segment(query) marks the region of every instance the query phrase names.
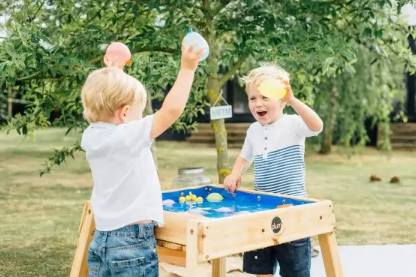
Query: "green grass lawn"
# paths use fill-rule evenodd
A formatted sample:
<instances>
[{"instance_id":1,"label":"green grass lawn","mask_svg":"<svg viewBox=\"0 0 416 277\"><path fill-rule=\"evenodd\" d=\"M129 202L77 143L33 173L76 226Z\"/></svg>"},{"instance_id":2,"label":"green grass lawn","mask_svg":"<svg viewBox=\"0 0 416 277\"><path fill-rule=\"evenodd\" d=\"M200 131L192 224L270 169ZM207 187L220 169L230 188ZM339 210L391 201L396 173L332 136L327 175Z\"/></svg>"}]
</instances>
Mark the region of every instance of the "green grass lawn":
<instances>
[{"instance_id":1,"label":"green grass lawn","mask_svg":"<svg viewBox=\"0 0 416 277\"><path fill-rule=\"evenodd\" d=\"M21 142L22 136L0 134L0 276L14 277L49 276L53 277L68 276L77 239L77 232L84 201L89 199L92 184L88 166L81 153L64 165L55 168L53 172L40 178L39 171L54 147L58 148L74 141L74 137L63 137L63 131L52 129L36 133L36 142L27 141ZM340 244L416 243L416 234L413 229L416 224L416 152L394 152L390 158L373 149L366 150L350 158L339 153L324 156L308 153L306 160L307 164L307 187L309 196L333 200L338 223L337 239ZM178 167L195 166L202 166L216 182L216 153L214 148L173 142L158 142L157 155L162 186L165 190L176 175ZM243 177L244 187L252 188L253 184L252 170ZM369 183L370 174L376 174L383 178L381 182ZM397 174L401 179L401 184L390 184L388 179ZM230 162L232 163L239 151L233 148L230 152Z\"/></svg>"}]
</instances>

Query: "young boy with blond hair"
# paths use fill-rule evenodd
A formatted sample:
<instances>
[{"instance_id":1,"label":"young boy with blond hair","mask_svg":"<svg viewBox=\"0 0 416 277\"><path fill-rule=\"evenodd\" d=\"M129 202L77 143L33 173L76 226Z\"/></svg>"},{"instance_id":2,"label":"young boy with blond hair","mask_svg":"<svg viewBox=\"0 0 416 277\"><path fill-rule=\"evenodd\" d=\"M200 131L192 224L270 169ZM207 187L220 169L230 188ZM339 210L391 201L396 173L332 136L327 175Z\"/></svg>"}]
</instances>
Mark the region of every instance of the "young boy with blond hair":
<instances>
[{"instance_id":1,"label":"young boy with blond hair","mask_svg":"<svg viewBox=\"0 0 416 277\"><path fill-rule=\"evenodd\" d=\"M86 153L86 158L90 166L94 185L92 192L91 201L96 227L96 231L89 248L88 259L89 277L141 276L154 277L158 276L158 260L154 230L155 226L163 226L163 213L161 189L154 161L150 149L152 141L170 127L182 114L188 99L199 59L204 49L196 50L191 45L187 50L182 43L181 69L173 86L167 95L161 108L154 115L142 116L146 103L146 92L144 86L137 80L116 67L112 67L113 61L107 61L106 68L93 71L88 77L82 89L81 96L85 117L90 124L82 135L81 146Z\"/></svg>"},{"instance_id":2,"label":"young boy with blond hair","mask_svg":"<svg viewBox=\"0 0 416 277\"><path fill-rule=\"evenodd\" d=\"M297 196L306 197L304 151L305 138L318 135L322 131L323 123L319 116L310 108L295 97L289 85L289 74L279 66L268 65L254 69L244 79L248 96L249 108L256 121L248 128L244 144L240 154L237 158L231 172L224 181L224 187L231 193L240 186L242 174L247 170L254 160L255 190ZM300 240L245 253L243 260L243 270L248 273L272 277L275 273L278 262L281 277L310 277L311 245L310 238L300 239ZM272 79L279 79L288 83L287 92L283 99L275 100L262 95L258 88L263 82ZM282 113L287 103L291 105L298 115L290 115Z\"/></svg>"}]
</instances>

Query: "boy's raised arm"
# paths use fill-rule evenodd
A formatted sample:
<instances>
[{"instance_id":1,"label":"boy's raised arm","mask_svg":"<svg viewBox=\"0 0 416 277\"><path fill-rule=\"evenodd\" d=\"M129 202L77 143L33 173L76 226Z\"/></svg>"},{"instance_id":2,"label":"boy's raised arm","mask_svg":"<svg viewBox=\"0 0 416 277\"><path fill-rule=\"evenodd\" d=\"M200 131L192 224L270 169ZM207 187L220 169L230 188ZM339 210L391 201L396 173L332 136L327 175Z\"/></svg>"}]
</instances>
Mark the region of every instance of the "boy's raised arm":
<instances>
[{"instance_id":1,"label":"boy's raised arm","mask_svg":"<svg viewBox=\"0 0 416 277\"><path fill-rule=\"evenodd\" d=\"M302 119L310 131L317 132L321 131L323 127L323 123L321 119L315 111L311 108L295 97L291 88L289 84L288 90L288 94L286 95L284 100L295 110Z\"/></svg>"},{"instance_id":2,"label":"boy's raised arm","mask_svg":"<svg viewBox=\"0 0 416 277\"><path fill-rule=\"evenodd\" d=\"M315 132L319 132L323 127L323 123L321 119L314 110L299 100L295 98L289 103L291 105L294 110L295 110L305 123L309 130Z\"/></svg>"},{"instance_id":3,"label":"boy's raised arm","mask_svg":"<svg viewBox=\"0 0 416 277\"><path fill-rule=\"evenodd\" d=\"M194 74L199 62L199 59L203 53L204 49L203 48L195 50L192 44L188 49L185 50L184 41L182 43L182 52L181 67L176 80L172 88L166 97L160 110L155 113L153 120L151 134L151 139L156 138L169 128L180 117L183 112L189 97L194 77Z\"/></svg>"}]
</instances>

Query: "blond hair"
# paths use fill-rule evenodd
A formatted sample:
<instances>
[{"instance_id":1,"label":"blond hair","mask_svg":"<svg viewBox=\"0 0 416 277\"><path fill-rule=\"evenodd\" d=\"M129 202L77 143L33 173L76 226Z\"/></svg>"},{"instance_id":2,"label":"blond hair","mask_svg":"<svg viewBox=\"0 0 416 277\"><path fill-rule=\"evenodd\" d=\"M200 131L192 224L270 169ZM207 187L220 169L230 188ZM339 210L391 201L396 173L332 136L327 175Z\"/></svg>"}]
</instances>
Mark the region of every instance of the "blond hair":
<instances>
[{"instance_id":1,"label":"blond hair","mask_svg":"<svg viewBox=\"0 0 416 277\"><path fill-rule=\"evenodd\" d=\"M138 80L127 74L120 69L115 67L97 69L90 73L86 80L81 92L81 96L82 104L84 109L83 113L88 122L107 121L111 119L116 111L126 105L132 105L136 103L141 103L142 110L144 109L146 102L146 92L144 87Z\"/></svg>"},{"instance_id":2,"label":"blond hair","mask_svg":"<svg viewBox=\"0 0 416 277\"><path fill-rule=\"evenodd\" d=\"M289 81L290 76L289 73L282 68L276 65L263 65L250 71L248 75L241 78L241 79L245 84L246 88L247 88L251 85L258 86L264 81L268 79L281 79Z\"/></svg>"}]
</instances>

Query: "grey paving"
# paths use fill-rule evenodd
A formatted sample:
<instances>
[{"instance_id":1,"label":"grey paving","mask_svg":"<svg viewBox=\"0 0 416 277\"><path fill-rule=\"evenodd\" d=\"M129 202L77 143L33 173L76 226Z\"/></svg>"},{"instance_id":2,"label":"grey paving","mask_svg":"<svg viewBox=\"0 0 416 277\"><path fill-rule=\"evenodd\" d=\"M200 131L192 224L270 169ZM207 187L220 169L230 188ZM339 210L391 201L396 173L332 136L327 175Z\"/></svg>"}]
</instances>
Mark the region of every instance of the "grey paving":
<instances>
[{"instance_id":1,"label":"grey paving","mask_svg":"<svg viewBox=\"0 0 416 277\"><path fill-rule=\"evenodd\" d=\"M340 257L344 274L344 277L416 277L416 244L412 244L410 245L376 245L354 246L339 246ZM320 254L319 256L312 259L311 277L326 277L322 258ZM277 277L281 275L276 275Z\"/></svg>"}]
</instances>

